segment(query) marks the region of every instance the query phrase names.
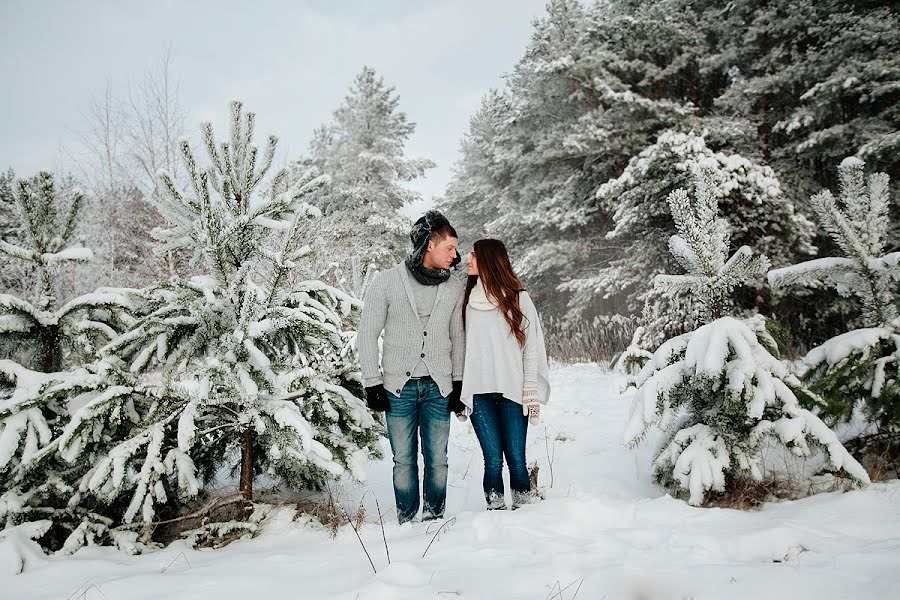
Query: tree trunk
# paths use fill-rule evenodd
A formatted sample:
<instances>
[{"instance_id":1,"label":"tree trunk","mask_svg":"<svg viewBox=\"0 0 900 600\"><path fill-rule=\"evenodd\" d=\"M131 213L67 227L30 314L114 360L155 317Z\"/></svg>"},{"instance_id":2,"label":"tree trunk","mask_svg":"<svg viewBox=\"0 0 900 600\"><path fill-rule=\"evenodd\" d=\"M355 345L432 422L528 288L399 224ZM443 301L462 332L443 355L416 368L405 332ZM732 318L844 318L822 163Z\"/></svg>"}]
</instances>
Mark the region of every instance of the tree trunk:
<instances>
[{"instance_id":1,"label":"tree trunk","mask_svg":"<svg viewBox=\"0 0 900 600\"><path fill-rule=\"evenodd\" d=\"M766 70L766 80L765 85L767 89L763 92L760 99L761 111L761 121L758 128L759 139L761 147L764 162L768 165L770 162L770 147L769 137L771 129L769 111L770 111L771 95L768 88L771 84L771 78L773 74L773 70L770 65ZM770 60L769 56L771 44L769 36L768 30L764 30L760 40L760 54L763 59ZM764 10L768 8L768 0L761 2L761 8Z\"/></svg>"},{"instance_id":2,"label":"tree trunk","mask_svg":"<svg viewBox=\"0 0 900 600\"><path fill-rule=\"evenodd\" d=\"M699 111L700 107L701 103L700 92L698 84L698 81L700 77L699 71L695 72L696 66L692 65L687 68L686 74L690 90L692 101Z\"/></svg>"},{"instance_id":3,"label":"tree trunk","mask_svg":"<svg viewBox=\"0 0 900 600\"><path fill-rule=\"evenodd\" d=\"M250 508L253 497L253 444L254 440L252 427L248 426L242 433L242 455L240 479L240 493L243 498L242 512L244 517L249 516Z\"/></svg>"},{"instance_id":4,"label":"tree trunk","mask_svg":"<svg viewBox=\"0 0 900 600\"><path fill-rule=\"evenodd\" d=\"M43 372L48 373L57 371L56 357L57 333L55 327L46 327L42 333L42 343L43 349L42 363L41 367Z\"/></svg>"},{"instance_id":5,"label":"tree trunk","mask_svg":"<svg viewBox=\"0 0 900 600\"><path fill-rule=\"evenodd\" d=\"M770 164L770 155L769 136L771 129L769 118L769 111L771 94L767 91L762 93L761 102L761 121L758 130L763 159L766 164Z\"/></svg>"},{"instance_id":6,"label":"tree trunk","mask_svg":"<svg viewBox=\"0 0 900 600\"><path fill-rule=\"evenodd\" d=\"M655 89L656 99L662 100L666 98L666 85L665 81L661 79L657 79L655 82Z\"/></svg>"}]
</instances>

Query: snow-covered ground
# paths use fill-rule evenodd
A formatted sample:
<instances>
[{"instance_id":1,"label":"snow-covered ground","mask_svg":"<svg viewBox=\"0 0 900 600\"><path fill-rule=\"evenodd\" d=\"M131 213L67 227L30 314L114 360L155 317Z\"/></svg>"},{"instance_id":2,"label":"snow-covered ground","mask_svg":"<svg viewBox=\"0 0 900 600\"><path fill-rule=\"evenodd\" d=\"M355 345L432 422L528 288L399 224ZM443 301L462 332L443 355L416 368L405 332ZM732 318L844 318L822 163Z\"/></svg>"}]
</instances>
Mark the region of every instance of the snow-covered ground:
<instances>
[{"instance_id":1,"label":"snow-covered ground","mask_svg":"<svg viewBox=\"0 0 900 600\"><path fill-rule=\"evenodd\" d=\"M438 523L395 524L392 511L385 526L390 563L377 519L373 496L386 511L393 505L390 458L370 465L368 486L346 484L337 491L351 513L362 497L369 516L360 533L378 571L375 575L352 528L344 526L333 541L327 530L284 509L270 517L262 535L215 550L193 550L181 543L135 557L109 548L85 548L70 558L39 558L18 575L0 574L1 600L108 600L169 599L262 600L286 598L379 600L465 599L594 600L709 599L900 598L900 481L876 484L863 491L823 494L797 501L771 504L756 512L695 508L668 496L650 482L649 465L655 439L635 451L622 447L622 433L630 399L618 395L619 378L588 364L553 369L553 395L540 424L529 432L528 461L540 464L540 481L548 499L517 511L485 512L481 488L481 453L469 423L452 422L447 519L437 536Z\"/></svg>"}]
</instances>

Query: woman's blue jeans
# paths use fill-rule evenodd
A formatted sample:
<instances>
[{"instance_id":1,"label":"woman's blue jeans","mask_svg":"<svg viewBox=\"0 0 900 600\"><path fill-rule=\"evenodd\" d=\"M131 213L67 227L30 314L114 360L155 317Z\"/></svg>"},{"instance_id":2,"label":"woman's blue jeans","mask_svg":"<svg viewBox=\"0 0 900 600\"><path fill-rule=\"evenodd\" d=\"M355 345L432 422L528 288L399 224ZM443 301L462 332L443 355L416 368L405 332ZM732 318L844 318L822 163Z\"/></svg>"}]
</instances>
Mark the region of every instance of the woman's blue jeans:
<instances>
[{"instance_id":1,"label":"woman's blue jeans","mask_svg":"<svg viewBox=\"0 0 900 600\"><path fill-rule=\"evenodd\" d=\"M509 469L513 508L528 502L530 498L530 480L526 465L525 453L528 422L521 405L508 399L497 393L475 394L473 400L472 424L482 449L485 463L483 485L485 496L489 509L505 508L503 479L502 474L504 455Z\"/></svg>"},{"instance_id":2,"label":"woman's blue jeans","mask_svg":"<svg viewBox=\"0 0 900 600\"><path fill-rule=\"evenodd\" d=\"M447 398L442 396L438 385L429 377L408 380L399 396L387 391L391 411L385 413L389 440L393 455L393 482L398 520L401 524L414 518L419 508L418 440L421 436L422 450L424 458L424 495L423 520L442 517L445 507L448 466L447 460L450 419Z\"/></svg>"}]
</instances>

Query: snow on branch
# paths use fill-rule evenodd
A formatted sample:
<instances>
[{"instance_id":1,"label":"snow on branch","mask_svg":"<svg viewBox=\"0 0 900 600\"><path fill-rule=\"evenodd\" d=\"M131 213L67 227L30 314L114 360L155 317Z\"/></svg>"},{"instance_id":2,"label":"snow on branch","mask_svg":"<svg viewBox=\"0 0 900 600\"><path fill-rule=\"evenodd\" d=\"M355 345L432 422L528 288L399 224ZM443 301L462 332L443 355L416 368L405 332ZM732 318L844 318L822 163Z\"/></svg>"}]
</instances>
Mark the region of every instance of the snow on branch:
<instances>
[{"instance_id":1,"label":"snow on branch","mask_svg":"<svg viewBox=\"0 0 900 600\"><path fill-rule=\"evenodd\" d=\"M811 197L811 202L819 222L846 256L822 258L770 271L768 275L769 283L774 287L797 285L809 286L823 284L835 288L841 295L858 297L862 301L864 318L869 326L887 326L898 317L897 283L900 279L900 253L883 254L887 245L886 234L888 226L889 180L885 173L872 174L866 182L864 174L865 162L853 157L844 160L839 167L840 200L836 199L828 189Z\"/></svg>"},{"instance_id":2,"label":"snow on branch","mask_svg":"<svg viewBox=\"0 0 900 600\"><path fill-rule=\"evenodd\" d=\"M656 288L671 295L689 292L696 296L701 304L703 321L709 322L724 314L734 288L746 284L765 273L769 265L766 256L753 256L749 247L741 246L727 261L730 229L726 220L717 217L717 203L714 176L711 170L703 169L695 173L696 196L692 199L685 189L677 189L669 194L668 201L679 234L670 237L669 248L678 263L688 272L684 275L657 275L654 282Z\"/></svg>"},{"instance_id":3,"label":"snow on branch","mask_svg":"<svg viewBox=\"0 0 900 600\"><path fill-rule=\"evenodd\" d=\"M834 432L810 411L802 408L795 392L803 386L759 339L766 339L764 319L756 317L745 322L731 317L723 317L696 330L668 341L655 352L636 378L637 389L624 436L627 445L638 444L652 425L668 431L685 412L689 424L677 429L654 461L654 469L661 480L671 480L690 493L690 504L701 504L708 490L723 491L727 472L744 472L758 481L763 475L762 440L769 438L781 443L797 456L810 457L818 447L824 449L826 459L832 468L843 470L858 482L869 483L868 474L841 444ZM749 436L734 430L733 423L741 423L741 429L749 428Z\"/></svg>"}]
</instances>

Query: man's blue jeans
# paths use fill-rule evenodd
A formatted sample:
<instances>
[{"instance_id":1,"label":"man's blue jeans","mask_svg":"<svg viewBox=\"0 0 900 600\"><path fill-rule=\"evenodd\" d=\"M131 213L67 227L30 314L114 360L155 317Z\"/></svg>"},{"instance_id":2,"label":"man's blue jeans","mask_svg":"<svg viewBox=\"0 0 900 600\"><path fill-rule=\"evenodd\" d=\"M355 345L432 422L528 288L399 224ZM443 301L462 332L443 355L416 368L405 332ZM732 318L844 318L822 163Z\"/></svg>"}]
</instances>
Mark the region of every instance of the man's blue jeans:
<instances>
[{"instance_id":1,"label":"man's blue jeans","mask_svg":"<svg viewBox=\"0 0 900 600\"><path fill-rule=\"evenodd\" d=\"M450 415L448 411L448 400L441 395L438 385L429 377L408 380L399 396L387 391L391 411L385 413L389 439L393 454L393 483L398 519L401 524L414 518L419 508L418 439L421 435L422 451L424 458L424 497L423 520L442 517L445 509L447 475L448 471L447 462Z\"/></svg>"},{"instance_id":2,"label":"man's blue jeans","mask_svg":"<svg viewBox=\"0 0 900 600\"><path fill-rule=\"evenodd\" d=\"M502 473L504 454L509 468L513 508L528 502L530 498L530 480L526 465L525 453L528 422L521 405L508 399L497 393L475 394L473 400L472 424L482 449L485 463L483 485L485 496L489 509L505 508L504 487Z\"/></svg>"}]
</instances>

